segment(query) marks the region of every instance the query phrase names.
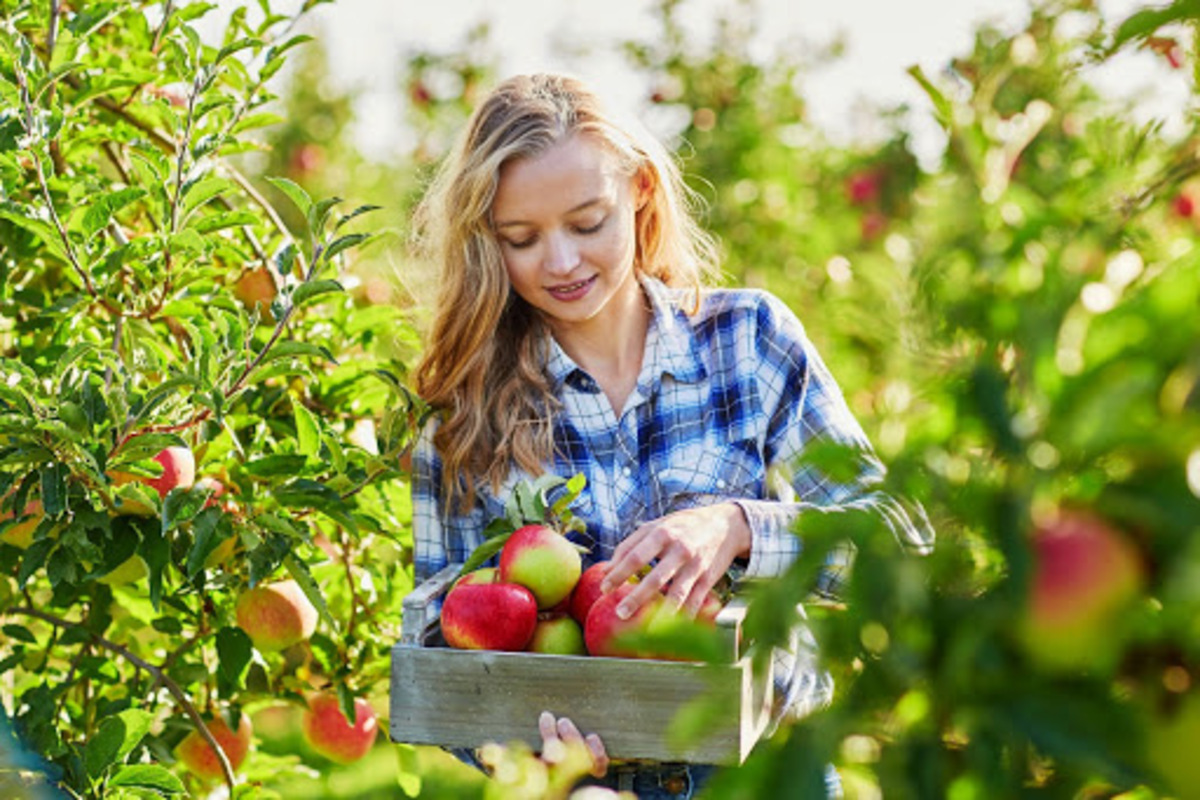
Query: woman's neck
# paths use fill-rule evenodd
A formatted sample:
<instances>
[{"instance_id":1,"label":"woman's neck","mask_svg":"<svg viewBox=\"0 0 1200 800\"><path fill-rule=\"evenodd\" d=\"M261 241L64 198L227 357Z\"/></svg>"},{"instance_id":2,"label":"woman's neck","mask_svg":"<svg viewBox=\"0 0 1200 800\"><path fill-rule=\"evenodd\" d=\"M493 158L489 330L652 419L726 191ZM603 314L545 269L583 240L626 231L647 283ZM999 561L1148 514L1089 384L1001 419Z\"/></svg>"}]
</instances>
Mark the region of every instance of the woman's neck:
<instances>
[{"instance_id":1,"label":"woman's neck","mask_svg":"<svg viewBox=\"0 0 1200 800\"><path fill-rule=\"evenodd\" d=\"M635 387L641 369L652 312L639 283L633 280L633 291L622 293L614 298L606 314L592 319L585 324L553 329L553 334L565 353L594 379L608 398L616 415L620 414L629 395Z\"/></svg>"}]
</instances>

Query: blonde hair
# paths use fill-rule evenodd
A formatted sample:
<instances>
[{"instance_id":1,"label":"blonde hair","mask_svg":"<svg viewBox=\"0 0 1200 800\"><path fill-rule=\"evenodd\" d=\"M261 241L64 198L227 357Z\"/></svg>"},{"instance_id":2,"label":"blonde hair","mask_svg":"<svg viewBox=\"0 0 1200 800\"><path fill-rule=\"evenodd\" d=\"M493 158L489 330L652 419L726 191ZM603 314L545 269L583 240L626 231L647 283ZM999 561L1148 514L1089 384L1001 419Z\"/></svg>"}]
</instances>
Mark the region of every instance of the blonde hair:
<instances>
[{"instance_id":1,"label":"blonde hair","mask_svg":"<svg viewBox=\"0 0 1200 800\"><path fill-rule=\"evenodd\" d=\"M559 408L544 370L546 327L539 314L511 289L498 241L491 224L491 210L502 166L514 158L534 158L573 134L586 133L611 150L629 176L645 175L651 187L650 199L635 216L635 269L668 285L692 287L699 293L715 274L715 245L689 212L696 196L684 185L675 161L655 137L635 134L636 125L619 125L602 107L597 97L576 79L564 75L536 74L512 77L497 86L475 110L456 146L443 162L413 218L417 245L440 270L439 289L428 345L415 372L416 391L441 417L433 442L443 462L441 493L448 506L469 509L483 480L497 490L513 464L536 476L553 454L553 415Z\"/></svg>"}]
</instances>

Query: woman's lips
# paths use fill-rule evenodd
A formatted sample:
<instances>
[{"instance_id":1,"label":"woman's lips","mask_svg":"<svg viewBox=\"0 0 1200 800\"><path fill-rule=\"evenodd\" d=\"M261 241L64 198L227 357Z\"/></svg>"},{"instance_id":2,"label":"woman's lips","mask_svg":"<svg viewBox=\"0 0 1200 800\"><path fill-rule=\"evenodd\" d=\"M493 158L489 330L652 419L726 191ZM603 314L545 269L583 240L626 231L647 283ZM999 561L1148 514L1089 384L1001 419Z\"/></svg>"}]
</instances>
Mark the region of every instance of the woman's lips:
<instances>
[{"instance_id":1,"label":"woman's lips","mask_svg":"<svg viewBox=\"0 0 1200 800\"><path fill-rule=\"evenodd\" d=\"M587 279L566 284L561 284L547 289L552 296L557 300L562 301L573 301L581 298L586 295L596 280L596 276Z\"/></svg>"}]
</instances>

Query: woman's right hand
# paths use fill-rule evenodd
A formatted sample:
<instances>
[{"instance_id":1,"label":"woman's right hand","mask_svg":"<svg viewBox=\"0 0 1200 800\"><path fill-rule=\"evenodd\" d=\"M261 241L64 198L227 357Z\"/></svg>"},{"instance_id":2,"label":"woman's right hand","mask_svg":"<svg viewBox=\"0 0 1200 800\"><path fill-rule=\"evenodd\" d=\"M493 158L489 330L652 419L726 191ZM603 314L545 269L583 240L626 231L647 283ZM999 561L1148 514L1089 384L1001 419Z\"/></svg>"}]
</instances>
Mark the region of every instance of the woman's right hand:
<instances>
[{"instance_id":1,"label":"woman's right hand","mask_svg":"<svg viewBox=\"0 0 1200 800\"><path fill-rule=\"evenodd\" d=\"M539 718L539 731L543 741L542 758L549 763L555 763L565 756L566 746L573 743L585 745L592 758L591 774L600 779L606 774L609 764L609 758L603 743L599 736L593 732L585 737L569 718L556 718L550 711L543 711Z\"/></svg>"}]
</instances>

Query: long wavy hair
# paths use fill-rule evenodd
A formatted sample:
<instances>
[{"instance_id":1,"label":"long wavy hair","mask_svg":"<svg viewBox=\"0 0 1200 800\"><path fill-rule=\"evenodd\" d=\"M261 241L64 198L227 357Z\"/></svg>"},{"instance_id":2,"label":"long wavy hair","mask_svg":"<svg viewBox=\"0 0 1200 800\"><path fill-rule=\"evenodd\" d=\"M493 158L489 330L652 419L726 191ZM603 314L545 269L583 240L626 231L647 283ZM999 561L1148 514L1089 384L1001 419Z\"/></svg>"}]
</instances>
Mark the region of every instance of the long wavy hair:
<instances>
[{"instance_id":1,"label":"long wavy hair","mask_svg":"<svg viewBox=\"0 0 1200 800\"><path fill-rule=\"evenodd\" d=\"M490 216L502 166L513 159L535 158L569 136L585 133L611 150L625 175L648 177L652 195L635 217L635 270L670 285L694 288L697 296L716 274L716 244L696 223L692 210L697 197L683 183L677 163L663 145L633 123L619 125L582 81L562 74L533 74L513 77L496 86L475 110L454 148L442 163L414 217L415 244L439 269L439 290L427 346L415 373L415 390L438 413L440 423L433 440L443 464L441 491L446 506L464 510L474 504L477 488L487 483L496 491L514 464L536 476L553 455L553 416L559 408L545 370L548 328L538 313L512 290Z\"/></svg>"}]
</instances>

